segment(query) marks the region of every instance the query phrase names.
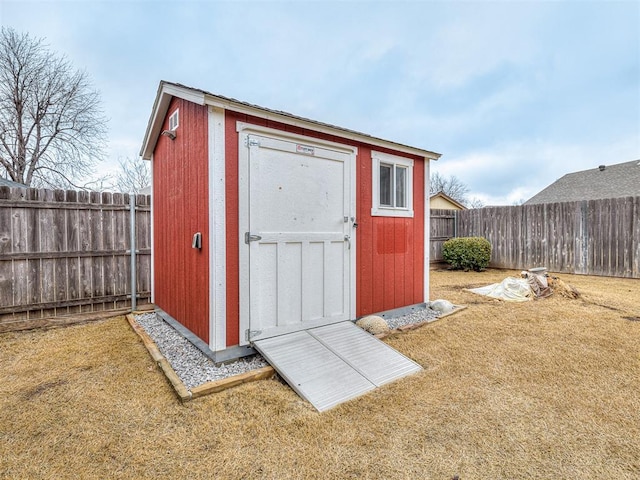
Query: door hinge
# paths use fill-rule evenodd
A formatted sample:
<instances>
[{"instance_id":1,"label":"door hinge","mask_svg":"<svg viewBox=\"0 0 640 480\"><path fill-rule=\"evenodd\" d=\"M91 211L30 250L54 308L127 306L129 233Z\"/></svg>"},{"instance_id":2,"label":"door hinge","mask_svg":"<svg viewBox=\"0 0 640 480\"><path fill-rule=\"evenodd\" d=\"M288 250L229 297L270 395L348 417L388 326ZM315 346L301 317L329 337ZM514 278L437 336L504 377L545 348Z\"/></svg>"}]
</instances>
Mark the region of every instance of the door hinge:
<instances>
[{"instance_id":1,"label":"door hinge","mask_svg":"<svg viewBox=\"0 0 640 480\"><path fill-rule=\"evenodd\" d=\"M258 139L253 138L249 136L248 135L245 139L245 146L247 147L256 146L260 146L260 143Z\"/></svg>"},{"instance_id":2,"label":"door hinge","mask_svg":"<svg viewBox=\"0 0 640 480\"><path fill-rule=\"evenodd\" d=\"M260 330L253 330L247 329L245 332L245 339L246 341L250 341L252 337L254 337L261 334L263 332Z\"/></svg>"},{"instance_id":3,"label":"door hinge","mask_svg":"<svg viewBox=\"0 0 640 480\"><path fill-rule=\"evenodd\" d=\"M253 235L249 233L251 232L245 232L245 243L248 244L251 242L258 241L259 241L263 238L259 235Z\"/></svg>"}]
</instances>

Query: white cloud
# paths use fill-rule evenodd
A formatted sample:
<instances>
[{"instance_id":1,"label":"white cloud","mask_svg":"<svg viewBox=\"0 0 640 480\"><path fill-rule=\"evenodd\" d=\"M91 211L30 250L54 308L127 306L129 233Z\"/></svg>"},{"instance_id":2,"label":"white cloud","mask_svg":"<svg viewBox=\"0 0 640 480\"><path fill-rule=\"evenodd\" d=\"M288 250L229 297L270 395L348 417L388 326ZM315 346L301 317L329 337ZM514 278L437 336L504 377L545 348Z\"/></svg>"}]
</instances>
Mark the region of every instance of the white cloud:
<instances>
[{"instance_id":1,"label":"white cloud","mask_svg":"<svg viewBox=\"0 0 640 480\"><path fill-rule=\"evenodd\" d=\"M425 52L426 62L422 62L423 78L438 90L443 90L460 88L472 81L492 71L498 66L508 64L525 68L535 63L540 44L534 40L537 20L545 13L546 8L539 4L535 6L522 3L512 4L504 2L491 3L487 2L478 3L455 3L451 5L452 14L446 15L443 23L434 25L430 40L431 49Z\"/></svg>"},{"instance_id":2,"label":"white cloud","mask_svg":"<svg viewBox=\"0 0 640 480\"><path fill-rule=\"evenodd\" d=\"M640 138L633 136L626 136L606 145L585 141L581 143L552 143L548 142L524 143L513 143L498 145L490 150L475 151L452 158L444 157L432 166L432 171L445 176L455 175L470 188L469 197L479 197L487 205L508 205L528 199L564 175L569 173L594 168L601 164L615 164L640 159Z\"/></svg>"},{"instance_id":3,"label":"white cloud","mask_svg":"<svg viewBox=\"0 0 640 480\"><path fill-rule=\"evenodd\" d=\"M121 156L137 155L159 80L169 80L431 150L445 154L433 167L445 174L455 174L471 187L471 195L486 199L486 203L511 203L531 196L563 174L603 163L617 163L640 157L640 113L640 29L637 6L623 2L243 2L58 2L2 1L3 23L46 38L52 49L67 54L74 65L87 70L102 93L110 126L111 164Z\"/></svg>"}]
</instances>

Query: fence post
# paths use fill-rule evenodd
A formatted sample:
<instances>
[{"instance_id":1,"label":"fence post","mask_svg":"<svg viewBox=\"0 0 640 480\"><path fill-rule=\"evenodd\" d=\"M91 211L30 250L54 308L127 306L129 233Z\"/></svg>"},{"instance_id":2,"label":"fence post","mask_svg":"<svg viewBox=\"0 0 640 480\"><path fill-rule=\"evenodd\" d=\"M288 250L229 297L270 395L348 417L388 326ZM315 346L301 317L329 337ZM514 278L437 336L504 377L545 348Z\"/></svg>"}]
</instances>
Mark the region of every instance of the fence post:
<instances>
[{"instance_id":1,"label":"fence post","mask_svg":"<svg viewBox=\"0 0 640 480\"><path fill-rule=\"evenodd\" d=\"M575 268L575 273L589 273L589 245L588 247L589 240L588 238L589 234L588 227L589 229L588 220L588 200L581 200L578 205L578 216L579 222L578 235L576 235L576 248L575 257L578 262L577 268Z\"/></svg>"},{"instance_id":2,"label":"fence post","mask_svg":"<svg viewBox=\"0 0 640 480\"><path fill-rule=\"evenodd\" d=\"M135 193L130 193L130 238L131 278L131 309L133 313L137 308L137 285L136 262L136 221L135 217L136 199Z\"/></svg>"},{"instance_id":3,"label":"fence post","mask_svg":"<svg viewBox=\"0 0 640 480\"><path fill-rule=\"evenodd\" d=\"M458 236L458 210L454 210L454 238L457 238Z\"/></svg>"}]
</instances>

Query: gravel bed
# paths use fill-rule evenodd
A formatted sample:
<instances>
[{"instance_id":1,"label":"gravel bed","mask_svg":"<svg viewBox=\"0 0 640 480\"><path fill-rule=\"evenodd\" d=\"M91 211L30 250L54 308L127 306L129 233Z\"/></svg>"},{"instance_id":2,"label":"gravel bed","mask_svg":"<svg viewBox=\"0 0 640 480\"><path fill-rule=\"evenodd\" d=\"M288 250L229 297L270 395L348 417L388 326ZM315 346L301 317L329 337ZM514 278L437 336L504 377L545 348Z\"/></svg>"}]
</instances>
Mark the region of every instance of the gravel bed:
<instances>
[{"instance_id":1,"label":"gravel bed","mask_svg":"<svg viewBox=\"0 0 640 480\"><path fill-rule=\"evenodd\" d=\"M405 325L418 323L426 321L434 321L440 316L440 312L438 312L429 308L421 309L403 316L394 318L385 318L385 320L389 326L392 330Z\"/></svg>"},{"instance_id":2,"label":"gravel bed","mask_svg":"<svg viewBox=\"0 0 640 480\"><path fill-rule=\"evenodd\" d=\"M205 383L226 378L264 367L268 365L265 359L259 355L250 356L218 366L168 324L153 312L135 315L136 322L142 327L155 343L160 351L170 364L187 389L201 385ZM427 308L399 317L385 319L392 330L401 326L426 321L432 321L438 318L439 312Z\"/></svg>"},{"instance_id":3,"label":"gravel bed","mask_svg":"<svg viewBox=\"0 0 640 480\"><path fill-rule=\"evenodd\" d=\"M168 361L187 389L209 382L226 378L264 367L269 364L260 355L256 355L244 358L218 366L168 324L154 313L146 313L134 317L138 323L154 341L163 355Z\"/></svg>"}]
</instances>

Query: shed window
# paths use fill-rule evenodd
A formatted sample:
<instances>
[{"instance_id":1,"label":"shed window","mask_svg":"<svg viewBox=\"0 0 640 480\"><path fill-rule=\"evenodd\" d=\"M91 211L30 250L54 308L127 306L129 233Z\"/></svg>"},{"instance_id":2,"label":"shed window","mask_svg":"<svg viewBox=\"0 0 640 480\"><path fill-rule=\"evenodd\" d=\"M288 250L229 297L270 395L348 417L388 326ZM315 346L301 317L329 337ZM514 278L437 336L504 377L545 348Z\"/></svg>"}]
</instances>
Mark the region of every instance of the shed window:
<instances>
[{"instance_id":1,"label":"shed window","mask_svg":"<svg viewBox=\"0 0 640 480\"><path fill-rule=\"evenodd\" d=\"M372 216L380 216L413 217L412 180L413 160L378 152L372 152L373 172L373 195Z\"/></svg>"},{"instance_id":2,"label":"shed window","mask_svg":"<svg viewBox=\"0 0 640 480\"><path fill-rule=\"evenodd\" d=\"M169 118L169 130L173 130L172 131L177 129L179 125L179 109L176 109L171 115Z\"/></svg>"}]
</instances>

